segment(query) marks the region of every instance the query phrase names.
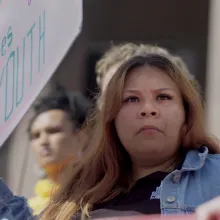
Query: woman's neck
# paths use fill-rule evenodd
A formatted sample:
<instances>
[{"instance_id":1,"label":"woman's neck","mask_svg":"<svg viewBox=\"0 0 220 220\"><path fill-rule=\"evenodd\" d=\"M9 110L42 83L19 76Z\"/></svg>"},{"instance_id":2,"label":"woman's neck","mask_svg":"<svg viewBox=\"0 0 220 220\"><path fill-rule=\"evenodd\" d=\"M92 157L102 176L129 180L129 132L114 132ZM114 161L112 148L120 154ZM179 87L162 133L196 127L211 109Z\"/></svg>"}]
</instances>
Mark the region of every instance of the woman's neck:
<instances>
[{"instance_id":1,"label":"woman's neck","mask_svg":"<svg viewBox=\"0 0 220 220\"><path fill-rule=\"evenodd\" d=\"M159 165L153 165L151 166L137 163L133 163L133 178L135 181L141 178L149 175L153 173L158 171L167 172L171 172L176 168L180 161L180 159L177 155L176 157L172 158L171 159L158 164Z\"/></svg>"}]
</instances>

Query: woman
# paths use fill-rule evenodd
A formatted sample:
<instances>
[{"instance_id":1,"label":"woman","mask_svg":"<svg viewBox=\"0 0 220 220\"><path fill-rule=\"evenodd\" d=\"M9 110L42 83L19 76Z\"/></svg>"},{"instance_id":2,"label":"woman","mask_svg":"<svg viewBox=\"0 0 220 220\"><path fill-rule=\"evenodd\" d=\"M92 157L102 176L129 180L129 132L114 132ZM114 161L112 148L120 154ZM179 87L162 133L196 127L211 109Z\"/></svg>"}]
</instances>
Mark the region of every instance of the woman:
<instances>
[{"instance_id":1,"label":"woman","mask_svg":"<svg viewBox=\"0 0 220 220\"><path fill-rule=\"evenodd\" d=\"M122 215L159 214L184 214L193 213L198 206L220 194L220 157L218 144L206 134L203 122L203 109L200 96L187 75L179 70L167 57L153 54L143 57L133 57L121 66L111 80L104 94L103 108L95 114L87 128L91 135L83 157L80 161L75 161L71 175L43 213L40 219L52 219L61 220L109 217Z\"/></svg>"}]
</instances>

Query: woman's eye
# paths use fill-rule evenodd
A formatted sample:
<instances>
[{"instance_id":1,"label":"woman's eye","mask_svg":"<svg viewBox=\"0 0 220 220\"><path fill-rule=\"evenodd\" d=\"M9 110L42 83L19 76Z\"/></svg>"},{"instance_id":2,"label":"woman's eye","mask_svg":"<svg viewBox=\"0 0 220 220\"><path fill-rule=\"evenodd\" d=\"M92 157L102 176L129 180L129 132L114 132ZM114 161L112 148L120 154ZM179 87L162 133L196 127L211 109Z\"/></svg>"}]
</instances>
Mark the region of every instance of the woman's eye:
<instances>
[{"instance_id":1,"label":"woman's eye","mask_svg":"<svg viewBox=\"0 0 220 220\"><path fill-rule=\"evenodd\" d=\"M125 103L132 102L138 102L140 100L136 97L127 97L129 98L125 98L124 101Z\"/></svg>"},{"instance_id":2,"label":"woman's eye","mask_svg":"<svg viewBox=\"0 0 220 220\"><path fill-rule=\"evenodd\" d=\"M157 100L171 100L174 98L172 96L165 94L161 94L157 96Z\"/></svg>"}]
</instances>

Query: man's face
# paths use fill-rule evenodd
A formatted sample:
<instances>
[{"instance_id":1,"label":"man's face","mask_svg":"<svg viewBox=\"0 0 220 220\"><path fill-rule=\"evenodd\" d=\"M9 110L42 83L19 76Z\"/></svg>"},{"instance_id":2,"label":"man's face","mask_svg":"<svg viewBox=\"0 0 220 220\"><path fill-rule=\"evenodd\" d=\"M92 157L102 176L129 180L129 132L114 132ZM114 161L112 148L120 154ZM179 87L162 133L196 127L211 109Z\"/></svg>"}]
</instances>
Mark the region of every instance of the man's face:
<instances>
[{"instance_id":1,"label":"man's face","mask_svg":"<svg viewBox=\"0 0 220 220\"><path fill-rule=\"evenodd\" d=\"M65 162L74 156L76 152L78 145L78 139L77 134L73 134L73 127L72 123L69 119L67 113L61 110L51 110L44 112L37 116L32 125L30 133L31 133L31 139L30 144L34 152L38 162L41 167L45 168L52 165L59 165Z\"/></svg>"},{"instance_id":2,"label":"man's face","mask_svg":"<svg viewBox=\"0 0 220 220\"><path fill-rule=\"evenodd\" d=\"M100 84L102 94L105 90L109 82L115 73L122 63L117 63L113 65L112 65L106 72L103 76L101 80L101 86Z\"/></svg>"}]
</instances>

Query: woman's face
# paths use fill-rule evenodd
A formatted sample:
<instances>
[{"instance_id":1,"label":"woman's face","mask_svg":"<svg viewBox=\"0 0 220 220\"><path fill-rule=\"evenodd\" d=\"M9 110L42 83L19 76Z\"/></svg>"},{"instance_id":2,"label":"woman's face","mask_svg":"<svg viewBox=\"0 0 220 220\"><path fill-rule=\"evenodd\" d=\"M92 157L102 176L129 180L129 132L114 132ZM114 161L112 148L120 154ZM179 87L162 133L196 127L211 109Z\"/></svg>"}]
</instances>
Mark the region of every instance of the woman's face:
<instances>
[{"instance_id":1,"label":"woman's face","mask_svg":"<svg viewBox=\"0 0 220 220\"><path fill-rule=\"evenodd\" d=\"M133 161L144 161L150 164L158 163L158 161L163 162L173 157L177 153L180 143L180 132L185 120L185 114L182 97L180 91L174 81L163 71L156 68L144 66L133 69L132 71L128 73L123 92L123 102L120 110L115 119L116 130L120 140Z\"/></svg>"}]
</instances>

